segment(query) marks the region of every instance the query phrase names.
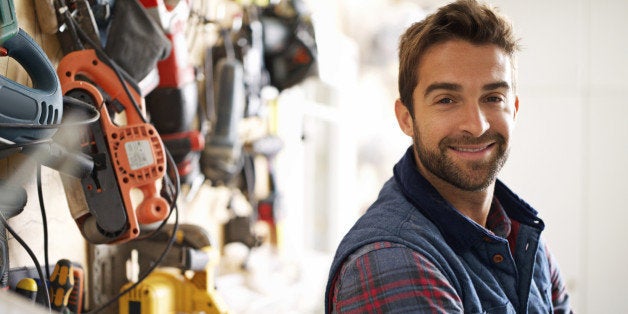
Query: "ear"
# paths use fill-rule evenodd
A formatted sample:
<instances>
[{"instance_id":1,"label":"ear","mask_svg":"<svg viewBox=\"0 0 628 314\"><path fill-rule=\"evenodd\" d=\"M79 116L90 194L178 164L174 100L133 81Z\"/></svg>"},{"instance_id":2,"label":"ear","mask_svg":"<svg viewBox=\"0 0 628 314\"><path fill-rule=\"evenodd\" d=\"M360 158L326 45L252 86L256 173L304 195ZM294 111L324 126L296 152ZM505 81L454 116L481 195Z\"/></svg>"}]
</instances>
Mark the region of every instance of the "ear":
<instances>
[{"instance_id":1,"label":"ear","mask_svg":"<svg viewBox=\"0 0 628 314\"><path fill-rule=\"evenodd\" d=\"M395 100L395 112L398 123L401 130L407 135L411 137L413 136L413 131L414 125L412 117L410 113L406 107L400 99Z\"/></svg>"},{"instance_id":2,"label":"ear","mask_svg":"<svg viewBox=\"0 0 628 314\"><path fill-rule=\"evenodd\" d=\"M516 96L514 104L514 113L513 120L516 120L517 115L519 108L519 100L518 96Z\"/></svg>"}]
</instances>

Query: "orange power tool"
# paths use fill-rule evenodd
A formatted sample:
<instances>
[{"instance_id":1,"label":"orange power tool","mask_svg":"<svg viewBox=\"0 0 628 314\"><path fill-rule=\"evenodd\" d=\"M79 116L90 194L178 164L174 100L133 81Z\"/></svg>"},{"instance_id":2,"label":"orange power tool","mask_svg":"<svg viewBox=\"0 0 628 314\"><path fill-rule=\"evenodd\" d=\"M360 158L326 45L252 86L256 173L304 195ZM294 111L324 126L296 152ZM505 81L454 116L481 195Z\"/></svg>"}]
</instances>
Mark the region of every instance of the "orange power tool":
<instances>
[{"instance_id":1,"label":"orange power tool","mask_svg":"<svg viewBox=\"0 0 628 314\"><path fill-rule=\"evenodd\" d=\"M144 119L143 100L135 86L121 79L112 68L100 59L93 49L73 51L63 57L58 66L57 71L64 95L74 97L94 105L101 113L100 121L90 124L88 133L83 135L80 142L83 151L94 159L94 169L91 175L81 179L79 188L78 180L63 176L64 187L72 215L85 238L92 243L121 243L136 238L140 232L140 224L149 224L162 221L168 216L170 210L168 202L159 194L158 187L166 172L166 156L163 144L156 129ZM126 122L121 121L120 117L126 117Z\"/></svg>"}]
</instances>

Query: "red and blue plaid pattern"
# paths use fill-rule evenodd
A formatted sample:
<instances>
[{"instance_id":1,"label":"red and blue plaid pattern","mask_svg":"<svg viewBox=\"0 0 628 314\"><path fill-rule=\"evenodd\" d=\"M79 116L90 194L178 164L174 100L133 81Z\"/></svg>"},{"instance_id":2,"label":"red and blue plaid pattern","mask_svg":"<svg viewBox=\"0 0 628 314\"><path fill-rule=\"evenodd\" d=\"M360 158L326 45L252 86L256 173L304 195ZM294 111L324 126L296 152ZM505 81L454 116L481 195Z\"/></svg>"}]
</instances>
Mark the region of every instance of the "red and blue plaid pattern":
<instances>
[{"instance_id":1,"label":"red and blue plaid pattern","mask_svg":"<svg viewBox=\"0 0 628 314\"><path fill-rule=\"evenodd\" d=\"M333 293L330 297L334 313L399 313L403 312L424 313L464 313L462 302L456 291L438 267L423 255L400 244L387 242L376 242L363 247L351 255L333 279ZM518 222L509 219L499 202L495 201L487 218L487 228L497 235L514 242L518 231ZM552 286L552 301L556 309L568 302L566 289L553 257L548 253ZM511 243L511 250L515 246Z\"/></svg>"}]
</instances>

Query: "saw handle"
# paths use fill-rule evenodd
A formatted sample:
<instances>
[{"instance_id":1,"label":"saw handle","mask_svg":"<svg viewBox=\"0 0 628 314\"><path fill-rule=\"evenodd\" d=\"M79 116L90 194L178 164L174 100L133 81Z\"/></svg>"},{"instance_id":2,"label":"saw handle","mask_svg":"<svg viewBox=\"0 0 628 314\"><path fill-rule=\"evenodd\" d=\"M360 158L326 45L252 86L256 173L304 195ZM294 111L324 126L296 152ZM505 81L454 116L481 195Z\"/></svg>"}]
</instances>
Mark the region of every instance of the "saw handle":
<instances>
[{"instance_id":1,"label":"saw handle","mask_svg":"<svg viewBox=\"0 0 628 314\"><path fill-rule=\"evenodd\" d=\"M9 123L21 123L45 125L61 123L63 111L63 104L61 87L54 68L44 52L23 29L19 29L18 33L2 44L3 53L17 61L24 69L32 80L32 88L18 83L0 74L0 122ZM52 136L54 130L7 129L0 132L0 136L15 142L37 139Z\"/></svg>"}]
</instances>

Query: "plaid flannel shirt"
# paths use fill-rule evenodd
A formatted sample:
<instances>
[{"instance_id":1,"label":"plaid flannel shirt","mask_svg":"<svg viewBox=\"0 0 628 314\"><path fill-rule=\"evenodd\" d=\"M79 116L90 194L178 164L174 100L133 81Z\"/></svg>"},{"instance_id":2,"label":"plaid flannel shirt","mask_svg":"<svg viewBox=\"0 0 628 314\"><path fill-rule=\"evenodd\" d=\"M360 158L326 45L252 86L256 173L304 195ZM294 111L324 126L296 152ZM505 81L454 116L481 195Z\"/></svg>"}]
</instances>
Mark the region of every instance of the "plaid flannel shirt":
<instances>
[{"instance_id":1,"label":"plaid flannel shirt","mask_svg":"<svg viewBox=\"0 0 628 314\"><path fill-rule=\"evenodd\" d=\"M334 312L339 313L402 312L429 313L463 313L464 309L461 300L456 291L434 263L421 254L401 244L383 241L366 245L351 255L334 278L332 302ZM487 229L499 236L508 239L512 252L516 240L519 223L509 219L499 202L495 198L487 219ZM552 302L555 309L568 308L568 297L563 279L551 254L546 250L549 264L552 287ZM562 310L555 310L556 314Z\"/></svg>"},{"instance_id":2,"label":"plaid flannel shirt","mask_svg":"<svg viewBox=\"0 0 628 314\"><path fill-rule=\"evenodd\" d=\"M448 313L523 313L570 313L569 298L555 262L548 251L541 236L545 226L537 211L497 179L494 188L494 202L487 218L486 227L479 225L463 215L444 199L416 168L411 145L393 169L393 177L384 184L376 200L345 236L339 245L331 265L325 295L325 311L347 313L377 312Z\"/></svg>"}]
</instances>

